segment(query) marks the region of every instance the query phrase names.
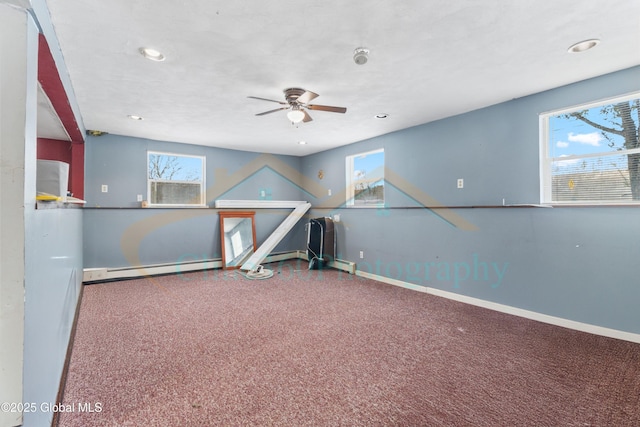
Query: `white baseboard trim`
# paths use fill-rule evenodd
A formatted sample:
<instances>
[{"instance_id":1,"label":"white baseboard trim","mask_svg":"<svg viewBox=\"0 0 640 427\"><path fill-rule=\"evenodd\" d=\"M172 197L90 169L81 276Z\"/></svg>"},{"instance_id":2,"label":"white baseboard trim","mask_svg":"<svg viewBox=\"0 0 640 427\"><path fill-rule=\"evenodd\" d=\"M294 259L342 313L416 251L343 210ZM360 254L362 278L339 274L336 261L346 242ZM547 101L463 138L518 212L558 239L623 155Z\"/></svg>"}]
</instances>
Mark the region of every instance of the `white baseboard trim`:
<instances>
[{"instance_id":1,"label":"white baseboard trim","mask_svg":"<svg viewBox=\"0 0 640 427\"><path fill-rule=\"evenodd\" d=\"M523 309L480 299L459 294L434 288L417 285L402 281L362 271L356 270L356 275L388 284L405 288L477 306L545 323L602 336L628 341L636 343L640 343L640 334L632 333L580 322Z\"/></svg>"},{"instance_id":2,"label":"white baseboard trim","mask_svg":"<svg viewBox=\"0 0 640 427\"><path fill-rule=\"evenodd\" d=\"M181 274L183 273L222 268L222 260L218 258L193 262L177 263L159 264L118 268L87 268L83 270L83 283L114 280L132 279L142 277L169 274ZM276 262L289 259L294 259L298 258L298 251L292 251L273 254L265 258L265 262Z\"/></svg>"},{"instance_id":3,"label":"white baseboard trim","mask_svg":"<svg viewBox=\"0 0 640 427\"><path fill-rule=\"evenodd\" d=\"M401 287L424 293L428 293L428 288L423 286L413 284L395 279L382 276L360 270L356 270L355 275L359 276L392 285Z\"/></svg>"}]
</instances>

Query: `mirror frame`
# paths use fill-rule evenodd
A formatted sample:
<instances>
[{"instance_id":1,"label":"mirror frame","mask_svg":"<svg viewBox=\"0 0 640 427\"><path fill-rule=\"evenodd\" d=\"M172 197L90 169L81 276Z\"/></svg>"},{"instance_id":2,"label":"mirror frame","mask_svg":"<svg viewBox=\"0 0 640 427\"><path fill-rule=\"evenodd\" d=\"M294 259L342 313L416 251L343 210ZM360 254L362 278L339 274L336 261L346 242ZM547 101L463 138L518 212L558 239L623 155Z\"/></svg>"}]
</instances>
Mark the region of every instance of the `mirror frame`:
<instances>
[{"instance_id":1,"label":"mirror frame","mask_svg":"<svg viewBox=\"0 0 640 427\"><path fill-rule=\"evenodd\" d=\"M238 269L242 266L239 265L235 266L227 266L226 259L225 243L224 226L224 220L228 218L248 218L251 220L252 230L253 248L254 254L257 249L256 235L255 222L255 212L249 211L225 211L227 212L220 211L219 216L221 249L222 259L222 269Z\"/></svg>"}]
</instances>

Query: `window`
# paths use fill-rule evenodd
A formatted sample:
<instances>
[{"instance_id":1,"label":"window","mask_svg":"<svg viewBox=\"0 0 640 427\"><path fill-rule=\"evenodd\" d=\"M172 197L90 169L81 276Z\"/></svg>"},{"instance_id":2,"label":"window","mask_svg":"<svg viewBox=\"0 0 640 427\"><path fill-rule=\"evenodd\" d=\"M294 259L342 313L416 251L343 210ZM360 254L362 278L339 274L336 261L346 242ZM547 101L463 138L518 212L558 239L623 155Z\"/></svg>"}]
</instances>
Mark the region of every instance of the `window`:
<instances>
[{"instance_id":1,"label":"window","mask_svg":"<svg viewBox=\"0 0 640 427\"><path fill-rule=\"evenodd\" d=\"M572 204L627 204L640 202L640 148L639 133L640 111L640 94L636 94L602 102L590 104L540 115L541 143L541 198L543 203Z\"/></svg>"},{"instance_id":2,"label":"window","mask_svg":"<svg viewBox=\"0 0 640 427\"><path fill-rule=\"evenodd\" d=\"M384 150L380 149L351 156L346 156L347 206L362 207L379 207L384 206Z\"/></svg>"},{"instance_id":3,"label":"window","mask_svg":"<svg viewBox=\"0 0 640 427\"><path fill-rule=\"evenodd\" d=\"M150 206L204 206L204 183L205 158L200 156L190 156L148 151L148 198Z\"/></svg>"}]
</instances>

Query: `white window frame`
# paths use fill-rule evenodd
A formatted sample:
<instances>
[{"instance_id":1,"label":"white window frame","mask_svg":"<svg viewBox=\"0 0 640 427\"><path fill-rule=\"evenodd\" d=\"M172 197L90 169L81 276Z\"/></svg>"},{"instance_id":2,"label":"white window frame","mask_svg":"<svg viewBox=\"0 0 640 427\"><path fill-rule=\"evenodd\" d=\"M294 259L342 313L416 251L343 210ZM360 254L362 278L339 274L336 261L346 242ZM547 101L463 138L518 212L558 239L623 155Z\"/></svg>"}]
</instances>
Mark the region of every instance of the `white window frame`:
<instances>
[{"instance_id":1,"label":"white window frame","mask_svg":"<svg viewBox=\"0 0 640 427\"><path fill-rule=\"evenodd\" d=\"M383 193L383 199L381 203L374 203L367 205L355 204L354 167L354 162L357 157L365 156L380 153L384 153L384 148L378 149L346 156L345 160L346 168L345 166L346 174L346 206L350 208L381 208L385 206L385 197Z\"/></svg>"},{"instance_id":2,"label":"white window frame","mask_svg":"<svg viewBox=\"0 0 640 427\"><path fill-rule=\"evenodd\" d=\"M596 200L562 201L553 200L552 175L552 167L554 162L561 161L566 161L640 153L640 148L618 151L607 151L578 155L574 155L553 158L549 156L550 150L550 131L549 118L555 116L582 110L586 110L611 104L628 101L640 98L640 92L636 92L628 94L600 100L542 113L539 114L539 137L540 141L539 146L540 170L540 200L542 204L555 205L591 205L595 206L602 205L640 205L640 200Z\"/></svg>"},{"instance_id":3,"label":"white window frame","mask_svg":"<svg viewBox=\"0 0 640 427\"><path fill-rule=\"evenodd\" d=\"M147 167L146 171L147 181L147 196L148 206L153 207L207 207L205 202L206 196L206 156L181 154L179 153L163 152L150 150L147 153ZM201 160L202 173L201 180L197 181L179 180L162 180L149 178L149 163L150 155L155 155L168 156L182 158L193 158ZM177 204L157 203L152 203L151 194L151 187L153 182L160 182L183 183L189 184L200 183L200 200L195 203L181 203Z\"/></svg>"}]
</instances>

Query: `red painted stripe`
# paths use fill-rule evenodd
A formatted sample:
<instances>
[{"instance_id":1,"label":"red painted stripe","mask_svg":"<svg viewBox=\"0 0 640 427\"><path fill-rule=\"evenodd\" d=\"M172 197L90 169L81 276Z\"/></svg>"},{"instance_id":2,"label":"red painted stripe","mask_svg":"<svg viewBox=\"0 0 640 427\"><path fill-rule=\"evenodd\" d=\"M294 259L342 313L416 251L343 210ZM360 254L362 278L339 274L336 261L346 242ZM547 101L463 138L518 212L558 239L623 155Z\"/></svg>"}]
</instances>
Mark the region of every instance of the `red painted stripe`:
<instances>
[{"instance_id":1,"label":"red painted stripe","mask_svg":"<svg viewBox=\"0 0 640 427\"><path fill-rule=\"evenodd\" d=\"M37 159L62 161L71 164L72 160L71 142L67 141L58 140L42 138L37 138Z\"/></svg>"},{"instance_id":2,"label":"red painted stripe","mask_svg":"<svg viewBox=\"0 0 640 427\"><path fill-rule=\"evenodd\" d=\"M44 35L40 33L39 38L38 67L38 79L44 91L49 98L65 129L73 142L80 143L84 143L84 136L79 127L72 109L69 103L67 95L61 80L53 57L48 44Z\"/></svg>"}]
</instances>

